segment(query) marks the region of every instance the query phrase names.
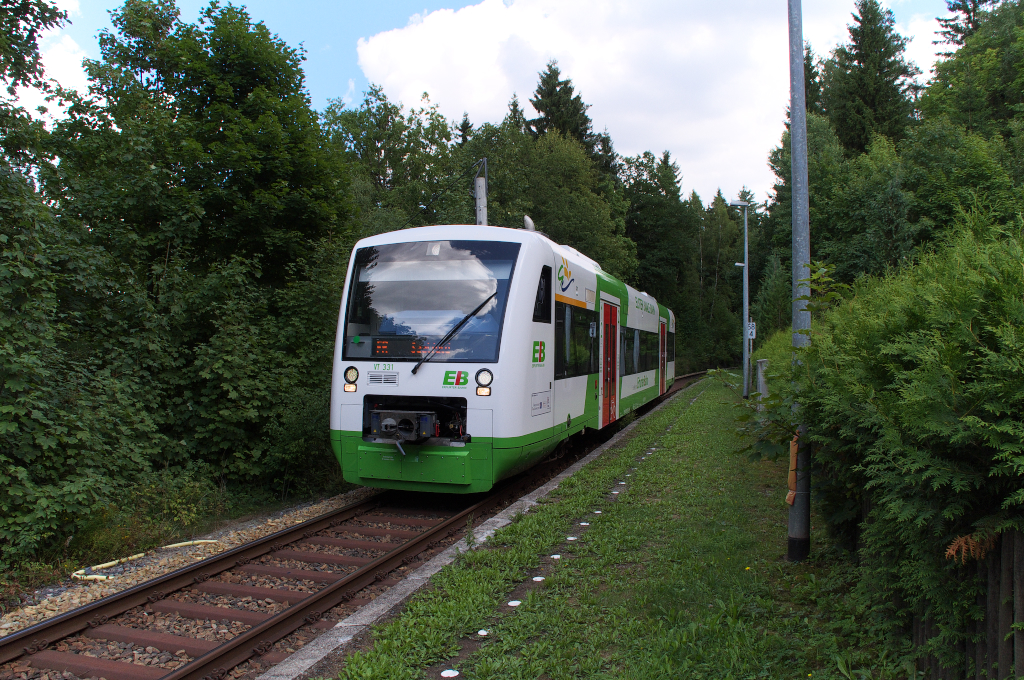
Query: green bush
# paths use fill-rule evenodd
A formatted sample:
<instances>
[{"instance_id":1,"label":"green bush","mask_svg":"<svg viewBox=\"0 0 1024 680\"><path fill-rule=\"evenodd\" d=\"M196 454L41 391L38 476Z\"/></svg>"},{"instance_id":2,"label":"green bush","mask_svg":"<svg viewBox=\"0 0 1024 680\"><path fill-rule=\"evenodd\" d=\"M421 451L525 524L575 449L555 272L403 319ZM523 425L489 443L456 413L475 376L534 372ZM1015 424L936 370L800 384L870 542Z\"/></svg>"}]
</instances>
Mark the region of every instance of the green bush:
<instances>
[{"instance_id":1,"label":"green bush","mask_svg":"<svg viewBox=\"0 0 1024 680\"><path fill-rule=\"evenodd\" d=\"M97 507L88 515L69 543L69 552L79 564L90 564L119 558L180 540L184 540L209 527L212 520L224 513L227 497L210 479L209 471L203 466L190 465L184 469L169 469L142 474L137 482L126 487L104 504Z\"/></svg>"},{"instance_id":2,"label":"green bush","mask_svg":"<svg viewBox=\"0 0 1024 680\"><path fill-rule=\"evenodd\" d=\"M791 329L783 328L772 333L763 340L759 339L754 341L754 350L751 356L751 360L756 370L756 361L762 359L768 359L768 376L789 376L789 370L792 363L793 355L792 339L793 335ZM758 327L758 336L762 330Z\"/></svg>"},{"instance_id":3,"label":"green bush","mask_svg":"<svg viewBox=\"0 0 1024 680\"><path fill-rule=\"evenodd\" d=\"M949 667L958 662L954 646L967 638L977 617L975 566L946 559L946 550L957 537L972 536L979 541L1023 525L1024 484L1024 256L1019 223L1010 231L995 227L987 217L972 212L936 253L922 257L918 265L879 279L861 279L838 304L817 317L810 347L801 352L795 390L788 380L776 380L769 422L750 420L762 436L755 450L779 453L793 430L788 405L798 402L814 448L814 483L816 496L833 530L860 559L858 595L878 629L901 641L912 616L933 619L940 633L927 646Z\"/></svg>"}]
</instances>

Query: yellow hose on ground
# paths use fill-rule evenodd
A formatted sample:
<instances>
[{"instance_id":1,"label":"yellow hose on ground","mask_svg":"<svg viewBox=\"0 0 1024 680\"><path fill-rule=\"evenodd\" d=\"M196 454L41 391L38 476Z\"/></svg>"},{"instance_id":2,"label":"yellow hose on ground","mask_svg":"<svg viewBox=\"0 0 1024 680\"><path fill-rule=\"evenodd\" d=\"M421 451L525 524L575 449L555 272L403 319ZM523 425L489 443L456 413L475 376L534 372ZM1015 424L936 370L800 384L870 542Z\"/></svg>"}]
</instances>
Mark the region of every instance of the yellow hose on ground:
<instances>
[{"instance_id":1,"label":"yellow hose on ground","mask_svg":"<svg viewBox=\"0 0 1024 680\"><path fill-rule=\"evenodd\" d=\"M72 577L82 580L100 581L107 580L112 577L106 575L86 573L113 567L126 562L144 557L147 553L140 553L117 560L92 566L76 571L71 574ZM220 541L214 540L195 540L171 544L155 549L158 550L169 549L204 544L217 543Z\"/></svg>"}]
</instances>

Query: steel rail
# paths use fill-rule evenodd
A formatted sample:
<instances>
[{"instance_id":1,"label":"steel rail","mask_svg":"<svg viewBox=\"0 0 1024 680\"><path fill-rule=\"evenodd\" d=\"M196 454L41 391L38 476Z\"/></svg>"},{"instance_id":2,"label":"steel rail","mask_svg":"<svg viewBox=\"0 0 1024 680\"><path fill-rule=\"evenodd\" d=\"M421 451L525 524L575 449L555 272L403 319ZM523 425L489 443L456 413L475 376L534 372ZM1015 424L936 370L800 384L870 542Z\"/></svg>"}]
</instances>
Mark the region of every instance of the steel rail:
<instances>
[{"instance_id":1,"label":"steel rail","mask_svg":"<svg viewBox=\"0 0 1024 680\"><path fill-rule=\"evenodd\" d=\"M110 618L121 614L135 607L158 601L171 593L241 565L275 550L278 546L305 538L304 534L317 532L365 513L378 507L380 493L372 497L309 520L187 566L160 577L132 587L29 627L0 639L0 664L40 651L50 644L87 628L102 625Z\"/></svg>"},{"instance_id":2,"label":"steel rail","mask_svg":"<svg viewBox=\"0 0 1024 680\"><path fill-rule=\"evenodd\" d=\"M367 586L386 578L391 571L410 562L412 557L435 546L446 538L456 535L466 517L498 504L521 487L529 484L529 479L519 479L502 485L485 498L347 576L331 584L264 622L233 638L217 648L162 677L161 680L222 680L235 667L255 656L261 656L271 651L275 642L289 635L304 624L312 624L319 620L323 613L354 598L356 593Z\"/></svg>"},{"instance_id":3,"label":"steel rail","mask_svg":"<svg viewBox=\"0 0 1024 680\"><path fill-rule=\"evenodd\" d=\"M330 609L354 599L359 591L386 578L391 571L412 561L412 557L433 547L459 530L459 521L499 503L518 490L530 486L535 475L544 475L543 466L535 466L530 474L507 480L486 497L350 574L342 576L315 593L179 668L160 676L160 680L219 680L226 677L231 669L252 658L271 654L275 643L306 624L314 624ZM208 580L218 574L244 565L268 553L280 551L284 546L340 524L379 507L382 493L237 547L37 624L0 639L0 664L42 651L50 644L86 629L103 625L111 618L139 606L154 604L174 592ZM650 403L655 405L682 386L682 380L706 374L701 371L677 377L671 389Z\"/></svg>"}]
</instances>

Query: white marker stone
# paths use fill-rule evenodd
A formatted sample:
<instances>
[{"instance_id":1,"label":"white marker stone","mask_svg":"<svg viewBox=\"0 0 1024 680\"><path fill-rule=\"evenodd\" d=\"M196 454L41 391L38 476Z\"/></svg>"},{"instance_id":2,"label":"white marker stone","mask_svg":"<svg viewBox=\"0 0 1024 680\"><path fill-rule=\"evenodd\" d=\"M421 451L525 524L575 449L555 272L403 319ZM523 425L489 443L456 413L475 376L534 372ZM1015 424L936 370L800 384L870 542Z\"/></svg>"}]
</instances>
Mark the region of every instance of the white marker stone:
<instances>
[{"instance_id":1,"label":"white marker stone","mask_svg":"<svg viewBox=\"0 0 1024 680\"><path fill-rule=\"evenodd\" d=\"M574 536L568 536L567 539L569 541L576 541L578 537Z\"/></svg>"},{"instance_id":2,"label":"white marker stone","mask_svg":"<svg viewBox=\"0 0 1024 680\"><path fill-rule=\"evenodd\" d=\"M521 603L522 602L517 600L513 600L508 602L508 606L513 607L518 607Z\"/></svg>"},{"instance_id":3,"label":"white marker stone","mask_svg":"<svg viewBox=\"0 0 1024 680\"><path fill-rule=\"evenodd\" d=\"M598 510L596 510L595 509L594 514L602 514L602 511Z\"/></svg>"},{"instance_id":4,"label":"white marker stone","mask_svg":"<svg viewBox=\"0 0 1024 680\"><path fill-rule=\"evenodd\" d=\"M614 495L616 495L620 493L619 491L612 491L611 493Z\"/></svg>"},{"instance_id":5,"label":"white marker stone","mask_svg":"<svg viewBox=\"0 0 1024 680\"><path fill-rule=\"evenodd\" d=\"M561 555L559 554L553 554L555 555L551 555L551 558L556 560L561 558Z\"/></svg>"},{"instance_id":6,"label":"white marker stone","mask_svg":"<svg viewBox=\"0 0 1024 680\"><path fill-rule=\"evenodd\" d=\"M541 582L545 580L545 577L541 576L536 576L531 579L535 582Z\"/></svg>"},{"instance_id":7,"label":"white marker stone","mask_svg":"<svg viewBox=\"0 0 1024 680\"><path fill-rule=\"evenodd\" d=\"M461 674L456 670L449 669L441 672L441 677L446 678L450 678L457 677Z\"/></svg>"},{"instance_id":8,"label":"white marker stone","mask_svg":"<svg viewBox=\"0 0 1024 680\"><path fill-rule=\"evenodd\" d=\"M477 632L478 636L484 637L488 635L488 631L484 629L482 629Z\"/></svg>"},{"instance_id":9,"label":"white marker stone","mask_svg":"<svg viewBox=\"0 0 1024 680\"><path fill-rule=\"evenodd\" d=\"M581 526L589 526L589 523L585 522L581 522L580 525Z\"/></svg>"},{"instance_id":10,"label":"white marker stone","mask_svg":"<svg viewBox=\"0 0 1024 680\"><path fill-rule=\"evenodd\" d=\"M622 485L624 485L627 484L623 481L621 481L617 484Z\"/></svg>"}]
</instances>

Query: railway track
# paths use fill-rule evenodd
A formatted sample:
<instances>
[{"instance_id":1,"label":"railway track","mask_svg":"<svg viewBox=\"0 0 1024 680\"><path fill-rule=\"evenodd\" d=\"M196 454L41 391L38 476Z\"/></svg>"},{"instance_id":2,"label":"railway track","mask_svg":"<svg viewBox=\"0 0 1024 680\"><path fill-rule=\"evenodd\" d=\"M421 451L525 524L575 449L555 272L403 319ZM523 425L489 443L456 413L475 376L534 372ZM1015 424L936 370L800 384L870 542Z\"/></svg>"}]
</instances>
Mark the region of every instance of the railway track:
<instances>
[{"instance_id":1,"label":"railway track","mask_svg":"<svg viewBox=\"0 0 1024 680\"><path fill-rule=\"evenodd\" d=\"M483 498L443 497L384 492L141 584L0 639L0 677L19 677L27 670L107 680L221 680L242 664L257 661L262 668L288 657L297 632L331 628L354 609L370 601L374 590L395 585L414 562L455 540L468 523L542 483L602 442L590 439L557 463L544 464L501 484ZM672 389L637 413L641 415L702 373L678 377Z\"/></svg>"}]
</instances>

